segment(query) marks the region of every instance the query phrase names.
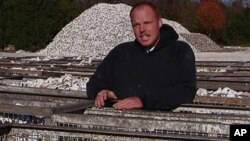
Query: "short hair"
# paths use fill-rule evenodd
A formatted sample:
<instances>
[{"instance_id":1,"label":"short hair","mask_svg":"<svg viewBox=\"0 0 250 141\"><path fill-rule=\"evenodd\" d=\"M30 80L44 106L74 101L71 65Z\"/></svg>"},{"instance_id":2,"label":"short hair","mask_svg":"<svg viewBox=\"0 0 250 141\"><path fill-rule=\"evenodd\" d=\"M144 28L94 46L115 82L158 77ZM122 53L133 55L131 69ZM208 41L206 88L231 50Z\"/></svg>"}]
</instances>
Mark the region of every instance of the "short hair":
<instances>
[{"instance_id":1,"label":"short hair","mask_svg":"<svg viewBox=\"0 0 250 141\"><path fill-rule=\"evenodd\" d=\"M154 6L156 5L150 2L147 2L143 1L145 2L141 2L134 4L136 5L133 5L132 9L130 11L130 18L132 18L132 14L134 10L140 7L148 6L149 7L153 10L157 18L160 18L161 17L159 12L156 6Z\"/></svg>"}]
</instances>

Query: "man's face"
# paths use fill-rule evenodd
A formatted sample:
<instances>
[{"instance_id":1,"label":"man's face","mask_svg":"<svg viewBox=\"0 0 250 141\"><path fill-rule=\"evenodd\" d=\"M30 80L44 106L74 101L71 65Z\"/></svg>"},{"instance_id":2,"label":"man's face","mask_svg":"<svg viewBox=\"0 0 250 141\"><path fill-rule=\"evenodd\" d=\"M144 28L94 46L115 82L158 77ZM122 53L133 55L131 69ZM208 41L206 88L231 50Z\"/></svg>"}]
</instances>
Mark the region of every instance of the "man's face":
<instances>
[{"instance_id":1,"label":"man's face","mask_svg":"<svg viewBox=\"0 0 250 141\"><path fill-rule=\"evenodd\" d=\"M135 9L134 10L131 15L131 21L133 28L134 34L138 42L146 48L154 46L159 40L160 36L160 28L162 25L162 23L161 18L158 18L153 10L148 6L143 6Z\"/></svg>"}]
</instances>

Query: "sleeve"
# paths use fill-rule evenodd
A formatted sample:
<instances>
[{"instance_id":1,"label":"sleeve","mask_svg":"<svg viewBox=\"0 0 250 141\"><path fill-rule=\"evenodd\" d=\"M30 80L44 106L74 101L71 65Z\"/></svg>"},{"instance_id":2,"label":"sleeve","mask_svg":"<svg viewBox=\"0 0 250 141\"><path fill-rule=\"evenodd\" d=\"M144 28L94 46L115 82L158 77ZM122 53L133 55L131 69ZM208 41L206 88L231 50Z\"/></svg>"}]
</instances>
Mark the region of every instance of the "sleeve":
<instances>
[{"instance_id":1,"label":"sleeve","mask_svg":"<svg viewBox=\"0 0 250 141\"><path fill-rule=\"evenodd\" d=\"M185 103L191 103L193 100L196 94L196 75L195 58L194 54L190 46L184 42L180 42L180 44L176 44L181 48L175 55L176 59L175 76L174 84L170 87L166 87L159 90L150 91L145 91L140 93L139 95L142 100L144 104L144 108L147 109L156 109L171 110Z\"/></svg>"},{"instance_id":2,"label":"sleeve","mask_svg":"<svg viewBox=\"0 0 250 141\"><path fill-rule=\"evenodd\" d=\"M98 66L96 71L93 76L91 76L90 80L88 82L86 88L87 86L87 93L88 99L92 99L93 100L95 99L98 92L104 89L109 89L111 85L111 83L112 69L109 69L113 67L114 57L114 51L113 50L111 50L109 54L105 57L99 66Z\"/></svg>"}]
</instances>

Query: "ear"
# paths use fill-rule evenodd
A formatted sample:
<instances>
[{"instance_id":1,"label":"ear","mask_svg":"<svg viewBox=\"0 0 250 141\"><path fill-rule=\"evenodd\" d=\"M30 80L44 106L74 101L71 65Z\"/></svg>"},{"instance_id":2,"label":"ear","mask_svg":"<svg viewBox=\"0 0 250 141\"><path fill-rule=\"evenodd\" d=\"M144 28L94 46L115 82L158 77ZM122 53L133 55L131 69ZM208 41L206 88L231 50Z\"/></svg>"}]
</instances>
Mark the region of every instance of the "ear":
<instances>
[{"instance_id":1,"label":"ear","mask_svg":"<svg viewBox=\"0 0 250 141\"><path fill-rule=\"evenodd\" d=\"M162 20L162 18L159 18L158 23L159 21L159 27L161 28L163 23Z\"/></svg>"}]
</instances>

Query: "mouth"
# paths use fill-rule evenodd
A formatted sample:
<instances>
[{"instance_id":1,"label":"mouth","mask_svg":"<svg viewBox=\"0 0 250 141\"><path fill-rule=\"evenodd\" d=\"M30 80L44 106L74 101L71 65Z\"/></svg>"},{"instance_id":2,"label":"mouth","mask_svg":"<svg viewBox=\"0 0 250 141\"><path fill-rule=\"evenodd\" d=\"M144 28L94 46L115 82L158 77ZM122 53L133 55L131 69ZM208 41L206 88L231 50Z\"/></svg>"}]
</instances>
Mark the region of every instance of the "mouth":
<instances>
[{"instance_id":1,"label":"mouth","mask_svg":"<svg viewBox=\"0 0 250 141\"><path fill-rule=\"evenodd\" d=\"M149 35L142 35L139 37L143 40L141 41L147 41L149 39Z\"/></svg>"}]
</instances>

